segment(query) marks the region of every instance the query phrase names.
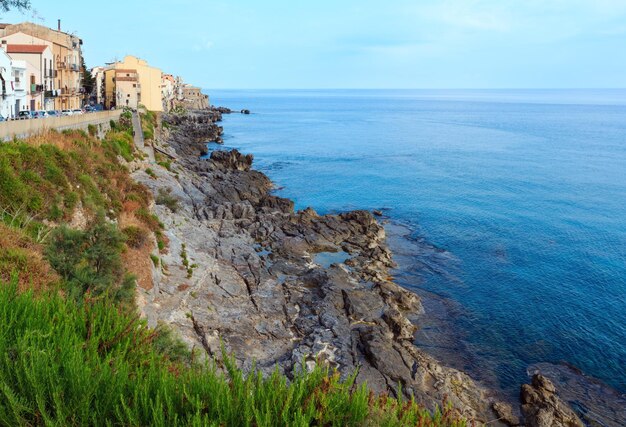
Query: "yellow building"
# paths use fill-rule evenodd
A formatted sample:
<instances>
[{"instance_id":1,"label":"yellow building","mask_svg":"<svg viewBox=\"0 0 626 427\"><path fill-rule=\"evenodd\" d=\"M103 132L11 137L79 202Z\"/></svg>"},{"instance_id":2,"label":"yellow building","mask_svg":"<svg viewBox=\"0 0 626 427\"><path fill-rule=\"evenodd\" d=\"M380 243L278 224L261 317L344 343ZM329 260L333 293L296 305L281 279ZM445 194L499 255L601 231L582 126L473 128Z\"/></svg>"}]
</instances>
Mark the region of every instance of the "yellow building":
<instances>
[{"instance_id":1,"label":"yellow building","mask_svg":"<svg viewBox=\"0 0 626 427\"><path fill-rule=\"evenodd\" d=\"M81 107L84 96L84 92L82 84L82 72L81 65L82 55L81 50L82 40L76 36L60 31L60 21L57 31L34 23L25 22L18 24L0 24L0 39L5 40L8 44L31 45L46 45L50 47L54 59L51 73L53 77L53 88L59 92L54 92L54 109L75 109Z\"/></svg>"},{"instance_id":2,"label":"yellow building","mask_svg":"<svg viewBox=\"0 0 626 427\"><path fill-rule=\"evenodd\" d=\"M138 105L142 103L141 87L138 76L137 70L133 69L112 68L108 68L104 70L104 105L106 109L128 107L133 109L137 109Z\"/></svg>"},{"instance_id":3,"label":"yellow building","mask_svg":"<svg viewBox=\"0 0 626 427\"><path fill-rule=\"evenodd\" d=\"M132 98L132 85L136 81L137 87L137 103L144 105L149 111L163 111L162 90L162 73L160 69L149 66L145 60L132 56L127 56L121 61L115 62L105 69L104 86L105 84L105 108L111 108L111 106L123 107L127 105L126 101ZM116 80L122 78L121 82L125 82L117 88ZM123 74L132 74L132 76L126 76ZM136 80L127 80L127 78L134 79ZM129 107L132 101L129 101Z\"/></svg>"}]
</instances>

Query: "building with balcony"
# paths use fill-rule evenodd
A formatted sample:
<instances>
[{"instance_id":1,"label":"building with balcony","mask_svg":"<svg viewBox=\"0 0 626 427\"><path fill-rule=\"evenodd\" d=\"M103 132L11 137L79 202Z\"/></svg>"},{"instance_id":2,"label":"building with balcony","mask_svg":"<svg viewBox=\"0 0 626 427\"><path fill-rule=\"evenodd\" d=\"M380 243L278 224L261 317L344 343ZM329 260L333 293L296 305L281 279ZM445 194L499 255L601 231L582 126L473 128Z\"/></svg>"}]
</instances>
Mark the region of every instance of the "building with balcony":
<instances>
[{"instance_id":1,"label":"building with balcony","mask_svg":"<svg viewBox=\"0 0 626 427\"><path fill-rule=\"evenodd\" d=\"M111 70L117 70L121 71L119 77L124 78L124 70L133 70L136 74L138 93L138 104L143 104L149 111L163 111L162 92L162 73L160 69L149 66L145 60L132 56L126 56L124 60L115 62L106 67L104 80L105 92L105 108L109 108L110 105L121 107L126 106L126 100L128 100L130 105L133 92L132 81L123 80L123 87L124 95L131 95L131 97L123 97L118 99L118 92L116 88L116 80L117 76L116 72Z\"/></svg>"},{"instance_id":2,"label":"building with balcony","mask_svg":"<svg viewBox=\"0 0 626 427\"><path fill-rule=\"evenodd\" d=\"M142 100L141 84L139 82L139 76L137 70L133 69L122 69L110 68L104 70L105 91L104 104L106 109L129 107L127 108L137 109Z\"/></svg>"},{"instance_id":3,"label":"building with balcony","mask_svg":"<svg viewBox=\"0 0 626 427\"><path fill-rule=\"evenodd\" d=\"M31 111L40 110L50 110L55 108L55 100L54 75L53 68L54 64L52 51L48 45L35 45L7 44L3 41L2 45L6 45L6 52L11 59L24 61L26 65L25 79L27 108Z\"/></svg>"},{"instance_id":4,"label":"building with balcony","mask_svg":"<svg viewBox=\"0 0 626 427\"><path fill-rule=\"evenodd\" d=\"M12 59L11 62L12 72L13 80L12 78L13 86L13 101L14 105L10 117L17 117L19 112L28 109L27 96L27 89L26 74L27 66L25 61Z\"/></svg>"},{"instance_id":5,"label":"building with balcony","mask_svg":"<svg viewBox=\"0 0 626 427\"><path fill-rule=\"evenodd\" d=\"M0 24L0 40L5 40L8 44L27 45L45 45L49 47L53 56L53 67L48 68L48 72L54 81L54 85L47 89L53 104L50 109L75 109L81 107L85 96L82 84L82 54L81 50L82 40L76 36L61 31L59 20L58 29L54 30L44 26L28 22L16 24Z\"/></svg>"}]
</instances>

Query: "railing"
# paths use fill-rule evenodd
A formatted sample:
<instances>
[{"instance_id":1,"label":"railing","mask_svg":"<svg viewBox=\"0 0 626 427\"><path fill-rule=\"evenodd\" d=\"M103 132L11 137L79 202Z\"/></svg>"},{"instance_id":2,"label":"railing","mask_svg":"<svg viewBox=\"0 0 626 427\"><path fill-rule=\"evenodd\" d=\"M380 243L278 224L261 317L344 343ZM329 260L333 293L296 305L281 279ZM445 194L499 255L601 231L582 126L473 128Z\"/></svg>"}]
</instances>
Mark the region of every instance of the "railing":
<instances>
[{"instance_id":1,"label":"railing","mask_svg":"<svg viewBox=\"0 0 626 427\"><path fill-rule=\"evenodd\" d=\"M54 98L58 96L59 90L49 90L45 91L45 98Z\"/></svg>"},{"instance_id":2,"label":"railing","mask_svg":"<svg viewBox=\"0 0 626 427\"><path fill-rule=\"evenodd\" d=\"M44 89L43 85L31 84L30 87L30 93L33 94L39 93L43 91Z\"/></svg>"}]
</instances>

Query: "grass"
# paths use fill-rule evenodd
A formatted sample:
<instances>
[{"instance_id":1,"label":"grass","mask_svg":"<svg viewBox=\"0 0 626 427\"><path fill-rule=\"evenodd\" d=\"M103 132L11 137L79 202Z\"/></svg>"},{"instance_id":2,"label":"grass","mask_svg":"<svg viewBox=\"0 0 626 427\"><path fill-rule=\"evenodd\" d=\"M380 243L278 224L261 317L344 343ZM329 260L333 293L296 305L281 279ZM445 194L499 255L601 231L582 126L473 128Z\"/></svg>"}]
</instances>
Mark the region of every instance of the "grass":
<instances>
[{"instance_id":1,"label":"grass","mask_svg":"<svg viewBox=\"0 0 626 427\"><path fill-rule=\"evenodd\" d=\"M221 368L214 362L198 363L170 335L149 329L136 315L120 310L106 298L88 299L80 306L52 292L35 296L32 292L20 293L15 285L2 285L0 289L0 323L3 327L0 337L0 419L1 425L58 425L69 426L92 425L216 426L405 425L463 425L444 414L431 415L413 402L373 396L364 386L354 387L354 375L343 382L337 373L318 366L313 372L295 372L291 381L277 371L265 378L257 372L246 374L237 368L233 358L226 357Z\"/></svg>"},{"instance_id":2,"label":"grass","mask_svg":"<svg viewBox=\"0 0 626 427\"><path fill-rule=\"evenodd\" d=\"M125 193L133 191L137 186L131 179L125 166L118 162L117 155L132 159L132 145L127 144L128 134L123 132L110 132L101 143L80 130L62 133L50 132L43 141L16 142L0 144L0 207L14 211L20 210L25 214L34 216L40 221L45 219L56 222L68 221L79 203L90 215L102 210L115 217L121 210ZM147 196L143 191L144 203Z\"/></svg>"},{"instance_id":3,"label":"grass","mask_svg":"<svg viewBox=\"0 0 626 427\"><path fill-rule=\"evenodd\" d=\"M187 276L185 276L189 279L192 278L194 269L197 268L197 264L194 264L190 265L185 243L182 243L181 250L181 257L182 263L185 268L187 272Z\"/></svg>"}]
</instances>

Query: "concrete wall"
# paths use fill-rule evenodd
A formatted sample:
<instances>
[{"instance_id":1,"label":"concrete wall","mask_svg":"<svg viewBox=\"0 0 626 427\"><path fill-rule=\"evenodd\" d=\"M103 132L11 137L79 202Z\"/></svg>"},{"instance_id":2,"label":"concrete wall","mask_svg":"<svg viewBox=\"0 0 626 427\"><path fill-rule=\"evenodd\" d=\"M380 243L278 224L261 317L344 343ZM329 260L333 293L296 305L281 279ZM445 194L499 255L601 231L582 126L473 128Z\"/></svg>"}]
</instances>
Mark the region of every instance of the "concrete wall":
<instances>
[{"instance_id":1,"label":"concrete wall","mask_svg":"<svg viewBox=\"0 0 626 427\"><path fill-rule=\"evenodd\" d=\"M116 110L112 111L103 111L72 116L42 118L38 119L23 120L0 122L0 141L7 141L15 137L23 138L42 133L49 130L54 129L61 131L67 129L81 129L86 131L89 125L93 125L98 126L99 133L108 130L110 120L118 121L123 110Z\"/></svg>"}]
</instances>

